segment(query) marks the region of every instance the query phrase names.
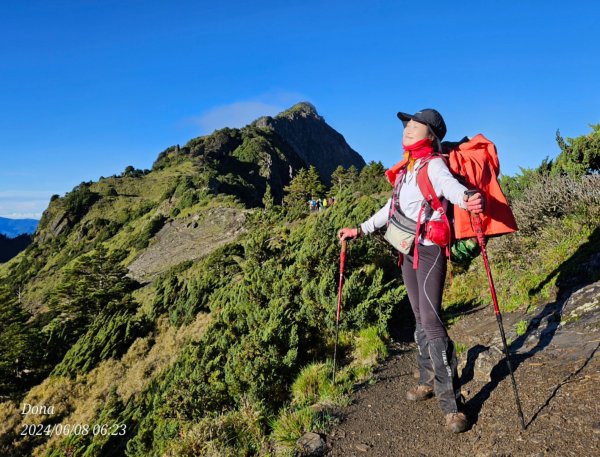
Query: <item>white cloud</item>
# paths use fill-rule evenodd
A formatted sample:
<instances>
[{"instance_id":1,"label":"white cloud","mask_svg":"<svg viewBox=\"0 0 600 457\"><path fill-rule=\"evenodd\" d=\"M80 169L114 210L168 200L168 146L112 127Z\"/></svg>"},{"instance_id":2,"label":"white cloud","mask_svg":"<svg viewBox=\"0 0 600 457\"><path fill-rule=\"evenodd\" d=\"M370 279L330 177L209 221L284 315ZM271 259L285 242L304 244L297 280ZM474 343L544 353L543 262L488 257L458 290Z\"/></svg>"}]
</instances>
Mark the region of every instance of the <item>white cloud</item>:
<instances>
[{"instance_id":1,"label":"white cloud","mask_svg":"<svg viewBox=\"0 0 600 457\"><path fill-rule=\"evenodd\" d=\"M181 124L192 124L200 127L202 134L208 134L214 131L225 127L236 128L242 127L262 116L273 116L287 109L296 103L308 100L302 94L277 90L272 91L262 94L250 100L239 101L214 107L206 111L199 116L189 118L184 120Z\"/></svg>"},{"instance_id":2,"label":"white cloud","mask_svg":"<svg viewBox=\"0 0 600 457\"><path fill-rule=\"evenodd\" d=\"M41 219L42 213L11 213L9 214L0 214L0 217L8 218L13 219Z\"/></svg>"},{"instance_id":3,"label":"white cloud","mask_svg":"<svg viewBox=\"0 0 600 457\"><path fill-rule=\"evenodd\" d=\"M10 218L29 218L40 219L43 212L48 206L51 196L56 192L46 191L16 191L11 190L7 191L0 191L0 216Z\"/></svg>"},{"instance_id":4,"label":"white cloud","mask_svg":"<svg viewBox=\"0 0 600 457\"><path fill-rule=\"evenodd\" d=\"M195 123L201 128L203 133L211 133L212 131L226 127L243 127L259 117L267 115L273 116L285 109L281 106L259 102L248 101L246 102L238 102L226 105L219 106L208 111L202 115L194 119Z\"/></svg>"}]
</instances>

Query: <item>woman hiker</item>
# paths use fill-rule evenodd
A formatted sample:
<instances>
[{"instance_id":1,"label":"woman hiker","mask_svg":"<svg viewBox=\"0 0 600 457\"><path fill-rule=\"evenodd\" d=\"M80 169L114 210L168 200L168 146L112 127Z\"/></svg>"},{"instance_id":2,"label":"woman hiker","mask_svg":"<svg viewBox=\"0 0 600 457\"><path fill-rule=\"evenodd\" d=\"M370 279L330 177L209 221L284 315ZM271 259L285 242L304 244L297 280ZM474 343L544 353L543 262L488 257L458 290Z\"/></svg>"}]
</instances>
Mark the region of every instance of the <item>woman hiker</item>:
<instances>
[{"instance_id":1,"label":"woman hiker","mask_svg":"<svg viewBox=\"0 0 600 457\"><path fill-rule=\"evenodd\" d=\"M457 371L457 361L455 348L440 317L442 296L447 266L447 260L444 248L429 240L422 229L415 242L419 262L415 263L415 247L401 257L401 271L416 322L415 339L418 346L417 362L419 370L419 383L407 392L407 400L420 401L436 396L445 415L446 425L453 433L465 432L469 425L468 419L462 411L462 399ZM445 208L448 201L476 214L483 211L483 200L480 193L466 194L467 189L453 177L443 159L429 157L436 152L441 152L441 141L446 133L446 125L441 115L434 109L424 109L413 115L399 112L398 116L404 126L403 138L404 160L391 169L397 171L393 195L381 209L357 228L343 228L338 231L339 240L352 239L371 233L387 225L392 209L415 221L423 222L440 220L441 216L438 211L424 211L425 219L418 217L425 200L417 183L417 173L425 158L429 160L427 172L434 189Z\"/></svg>"}]
</instances>

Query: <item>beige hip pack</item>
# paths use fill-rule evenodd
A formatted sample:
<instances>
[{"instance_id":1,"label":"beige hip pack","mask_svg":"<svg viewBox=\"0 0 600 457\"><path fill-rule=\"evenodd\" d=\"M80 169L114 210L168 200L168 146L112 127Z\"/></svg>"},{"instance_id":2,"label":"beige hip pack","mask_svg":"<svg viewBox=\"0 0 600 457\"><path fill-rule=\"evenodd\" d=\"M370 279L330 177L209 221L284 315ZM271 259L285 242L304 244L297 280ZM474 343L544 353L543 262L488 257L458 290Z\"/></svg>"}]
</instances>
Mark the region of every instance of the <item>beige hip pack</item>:
<instances>
[{"instance_id":1,"label":"beige hip pack","mask_svg":"<svg viewBox=\"0 0 600 457\"><path fill-rule=\"evenodd\" d=\"M398 209L395 209L388 220L387 230L386 231L384 237L394 248L403 254L409 254L413 248L415 240L417 222L407 217L403 212Z\"/></svg>"}]
</instances>

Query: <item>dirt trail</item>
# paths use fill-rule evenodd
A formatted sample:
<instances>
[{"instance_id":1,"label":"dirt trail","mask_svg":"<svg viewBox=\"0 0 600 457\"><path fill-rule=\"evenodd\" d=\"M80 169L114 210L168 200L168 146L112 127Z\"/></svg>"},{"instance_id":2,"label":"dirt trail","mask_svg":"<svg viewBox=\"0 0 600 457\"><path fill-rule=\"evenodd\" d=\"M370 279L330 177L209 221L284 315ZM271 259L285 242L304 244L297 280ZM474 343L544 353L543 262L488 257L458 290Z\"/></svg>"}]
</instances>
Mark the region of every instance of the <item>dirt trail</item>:
<instances>
[{"instance_id":1,"label":"dirt trail","mask_svg":"<svg viewBox=\"0 0 600 457\"><path fill-rule=\"evenodd\" d=\"M446 431L441 411L436 399L413 404L405 399L405 392L415 384L416 346L410 340L410 329L405 327L397 329L388 359L375 372L376 383L359 389L353 396L353 404L337 412L343 421L326 437L329 457L371 456L376 457L461 455L468 456L600 456L600 283L583 288L577 292L528 314L511 314L504 316L507 335L513 342L511 347L513 364L527 426L525 432L520 429L510 380L504 361L494 348L498 331L493 312L488 308L472 310L450 329L453 338L466 346L468 350L462 354L462 388L467 401L467 412L474 424L468 432L456 435ZM530 323L525 335L517 337L513 329L516 322L523 318Z\"/></svg>"}]
</instances>

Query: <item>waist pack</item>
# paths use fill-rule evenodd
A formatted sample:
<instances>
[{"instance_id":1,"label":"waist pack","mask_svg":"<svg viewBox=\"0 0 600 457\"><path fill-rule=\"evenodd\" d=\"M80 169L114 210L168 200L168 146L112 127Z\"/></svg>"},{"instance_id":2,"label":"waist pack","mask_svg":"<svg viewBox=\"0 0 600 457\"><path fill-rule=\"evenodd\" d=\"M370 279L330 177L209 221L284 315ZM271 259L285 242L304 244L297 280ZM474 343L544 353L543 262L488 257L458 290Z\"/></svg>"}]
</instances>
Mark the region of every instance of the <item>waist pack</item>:
<instances>
[{"instance_id":1,"label":"waist pack","mask_svg":"<svg viewBox=\"0 0 600 457\"><path fill-rule=\"evenodd\" d=\"M416 231L417 222L409 218L398 208L395 211L391 208L386 231L384 237L395 249L404 254L409 254L412 250L414 245L417 229Z\"/></svg>"}]
</instances>

